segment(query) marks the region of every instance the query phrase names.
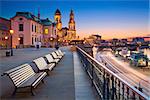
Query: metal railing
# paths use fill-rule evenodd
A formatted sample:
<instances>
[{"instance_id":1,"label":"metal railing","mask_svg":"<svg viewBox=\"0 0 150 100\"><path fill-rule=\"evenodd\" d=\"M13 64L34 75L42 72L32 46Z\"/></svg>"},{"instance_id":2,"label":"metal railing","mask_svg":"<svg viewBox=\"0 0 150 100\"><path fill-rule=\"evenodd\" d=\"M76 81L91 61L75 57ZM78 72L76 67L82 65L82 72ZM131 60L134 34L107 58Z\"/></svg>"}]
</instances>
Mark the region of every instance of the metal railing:
<instances>
[{"instance_id":1,"label":"metal railing","mask_svg":"<svg viewBox=\"0 0 150 100\"><path fill-rule=\"evenodd\" d=\"M147 96L133 86L128 83L120 77L105 66L96 60L82 49L81 48L77 46L77 51L79 55L81 61L83 65L91 80L92 86L94 86L96 89L99 95L102 100L150 100L150 97Z\"/></svg>"}]
</instances>

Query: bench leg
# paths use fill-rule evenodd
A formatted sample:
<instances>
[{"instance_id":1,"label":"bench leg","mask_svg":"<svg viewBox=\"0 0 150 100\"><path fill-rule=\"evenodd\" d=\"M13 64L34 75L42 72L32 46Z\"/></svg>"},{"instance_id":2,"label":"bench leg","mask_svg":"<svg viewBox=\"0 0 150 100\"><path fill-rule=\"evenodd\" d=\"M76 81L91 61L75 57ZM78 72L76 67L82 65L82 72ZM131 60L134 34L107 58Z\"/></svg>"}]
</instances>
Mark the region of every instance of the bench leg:
<instances>
[{"instance_id":1,"label":"bench leg","mask_svg":"<svg viewBox=\"0 0 150 100\"><path fill-rule=\"evenodd\" d=\"M47 75L49 76L49 70L46 70Z\"/></svg>"},{"instance_id":2,"label":"bench leg","mask_svg":"<svg viewBox=\"0 0 150 100\"><path fill-rule=\"evenodd\" d=\"M32 85L31 87L31 92L32 96L34 96L33 89Z\"/></svg>"},{"instance_id":3,"label":"bench leg","mask_svg":"<svg viewBox=\"0 0 150 100\"><path fill-rule=\"evenodd\" d=\"M17 91L17 90L16 86L15 89L12 94L13 97L16 93Z\"/></svg>"},{"instance_id":4,"label":"bench leg","mask_svg":"<svg viewBox=\"0 0 150 100\"><path fill-rule=\"evenodd\" d=\"M44 80L42 78L42 83L44 83Z\"/></svg>"}]
</instances>

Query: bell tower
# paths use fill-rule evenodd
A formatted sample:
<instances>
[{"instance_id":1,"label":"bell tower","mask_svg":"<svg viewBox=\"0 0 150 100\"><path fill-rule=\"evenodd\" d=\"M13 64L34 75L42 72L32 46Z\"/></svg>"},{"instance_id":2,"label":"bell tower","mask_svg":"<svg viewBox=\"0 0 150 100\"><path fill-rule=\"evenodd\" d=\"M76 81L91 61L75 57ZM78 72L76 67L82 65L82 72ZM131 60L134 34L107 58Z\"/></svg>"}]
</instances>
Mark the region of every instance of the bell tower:
<instances>
[{"instance_id":1,"label":"bell tower","mask_svg":"<svg viewBox=\"0 0 150 100\"><path fill-rule=\"evenodd\" d=\"M58 8L55 13L54 19L55 19L56 24L56 28L59 30L63 29L62 28L61 15L60 11L59 10Z\"/></svg>"},{"instance_id":2,"label":"bell tower","mask_svg":"<svg viewBox=\"0 0 150 100\"><path fill-rule=\"evenodd\" d=\"M76 34L75 23L73 10L71 10L70 15L70 19L68 24L69 32L68 30L69 34L69 39L72 40L70 39L75 39L76 38Z\"/></svg>"},{"instance_id":3,"label":"bell tower","mask_svg":"<svg viewBox=\"0 0 150 100\"><path fill-rule=\"evenodd\" d=\"M73 10L71 10L70 15L70 19L68 25L69 23L69 30L74 30L75 32L75 26L74 15Z\"/></svg>"}]
</instances>

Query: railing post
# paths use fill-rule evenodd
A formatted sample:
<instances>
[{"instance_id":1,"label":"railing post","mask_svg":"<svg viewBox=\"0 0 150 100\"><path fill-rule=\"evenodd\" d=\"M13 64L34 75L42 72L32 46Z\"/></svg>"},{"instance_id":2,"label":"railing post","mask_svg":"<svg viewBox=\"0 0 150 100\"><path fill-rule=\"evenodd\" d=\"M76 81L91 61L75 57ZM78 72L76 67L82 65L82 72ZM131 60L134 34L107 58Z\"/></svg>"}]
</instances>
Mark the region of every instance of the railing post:
<instances>
[{"instance_id":1,"label":"railing post","mask_svg":"<svg viewBox=\"0 0 150 100\"><path fill-rule=\"evenodd\" d=\"M115 77L111 76L111 81L112 85L111 90L111 100L114 100L114 94L115 90L114 83L114 78Z\"/></svg>"},{"instance_id":2,"label":"railing post","mask_svg":"<svg viewBox=\"0 0 150 100\"><path fill-rule=\"evenodd\" d=\"M124 99L124 91L125 87L124 89L124 84L122 82L122 99Z\"/></svg>"},{"instance_id":3,"label":"railing post","mask_svg":"<svg viewBox=\"0 0 150 100\"><path fill-rule=\"evenodd\" d=\"M118 86L117 82L117 78L113 77L115 78L114 84L115 82L114 87L114 94L115 96L113 97L117 98L116 92L117 90L117 84Z\"/></svg>"},{"instance_id":4,"label":"railing post","mask_svg":"<svg viewBox=\"0 0 150 100\"><path fill-rule=\"evenodd\" d=\"M91 78L92 84L91 84L93 87L94 75L93 73L94 69L93 65L94 67L93 63L94 64L92 60L92 74L91 72L92 80Z\"/></svg>"},{"instance_id":5,"label":"railing post","mask_svg":"<svg viewBox=\"0 0 150 100\"><path fill-rule=\"evenodd\" d=\"M132 98L130 99L135 100L136 100L135 94L132 90Z\"/></svg>"},{"instance_id":6,"label":"railing post","mask_svg":"<svg viewBox=\"0 0 150 100\"><path fill-rule=\"evenodd\" d=\"M120 93L121 95L120 90L120 81L118 79L118 91L117 89L118 93L117 92L118 95L118 99L120 100Z\"/></svg>"},{"instance_id":7,"label":"railing post","mask_svg":"<svg viewBox=\"0 0 150 100\"><path fill-rule=\"evenodd\" d=\"M127 86L126 89L127 99L129 99L129 88Z\"/></svg>"},{"instance_id":8,"label":"railing post","mask_svg":"<svg viewBox=\"0 0 150 100\"><path fill-rule=\"evenodd\" d=\"M109 96L110 92L109 89L110 91L109 86L110 81L108 80L110 80L109 75L110 74L107 74L106 79L106 88L107 92L106 90L107 95L107 99L109 100Z\"/></svg>"},{"instance_id":9,"label":"railing post","mask_svg":"<svg viewBox=\"0 0 150 100\"><path fill-rule=\"evenodd\" d=\"M103 99L105 100L105 89L106 81L105 74L105 70L103 70Z\"/></svg>"}]
</instances>

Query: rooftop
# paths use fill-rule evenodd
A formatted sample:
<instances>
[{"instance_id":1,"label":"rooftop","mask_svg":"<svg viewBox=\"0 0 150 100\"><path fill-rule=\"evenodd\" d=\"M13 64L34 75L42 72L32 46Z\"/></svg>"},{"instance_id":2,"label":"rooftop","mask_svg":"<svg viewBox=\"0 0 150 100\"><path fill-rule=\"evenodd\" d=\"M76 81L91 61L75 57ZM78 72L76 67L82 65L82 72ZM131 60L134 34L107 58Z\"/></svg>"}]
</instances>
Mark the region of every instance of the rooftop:
<instances>
[{"instance_id":1,"label":"rooftop","mask_svg":"<svg viewBox=\"0 0 150 100\"><path fill-rule=\"evenodd\" d=\"M53 22L47 18L45 19L40 19L36 16L29 12L16 12L16 14L13 18L17 16L21 16L34 21L44 25L45 26L53 25L52 24Z\"/></svg>"},{"instance_id":2,"label":"rooftop","mask_svg":"<svg viewBox=\"0 0 150 100\"><path fill-rule=\"evenodd\" d=\"M52 25L52 21L47 18L45 19L41 19L41 23L45 26L49 26Z\"/></svg>"},{"instance_id":3,"label":"rooftop","mask_svg":"<svg viewBox=\"0 0 150 100\"><path fill-rule=\"evenodd\" d=\"M61 15L61 13L59 9L57 9L55 13L55 15Z\"/></svg>"}]
</instances>

